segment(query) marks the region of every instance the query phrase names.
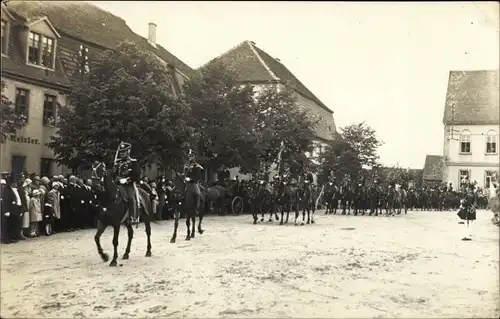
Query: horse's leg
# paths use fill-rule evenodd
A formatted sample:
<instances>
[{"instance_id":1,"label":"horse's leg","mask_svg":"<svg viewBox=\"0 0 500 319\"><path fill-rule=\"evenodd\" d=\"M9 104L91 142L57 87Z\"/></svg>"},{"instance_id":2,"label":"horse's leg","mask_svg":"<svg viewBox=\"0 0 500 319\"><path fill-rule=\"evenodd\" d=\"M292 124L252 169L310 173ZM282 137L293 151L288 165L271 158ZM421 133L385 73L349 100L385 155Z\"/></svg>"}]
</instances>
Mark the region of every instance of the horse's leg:
<instances>
[{"instance_id":1,"label":"horse's leg","mask_svg":"<svg viewBox=\"0 0 500 319\"><path fill-rule=\"evenodd\" d=\"M297 219L298 221L299 213L299 203L296 203L295 208L295 221L294 223L296 227L298 224Z\"/></svg>"},{"instance_id":2,"label":"horse's leg","mask_svg":"<svg viewBox=\"0 0 500 319\"><path fill-rule=\"evenodd\" d=\"M98 252L104 262L106 262L109 260L109 256L105 253L104 253L100 243L100 238L102 234L103 234L107 227L103 222L99 221L98 222L97 227L97 231L94 237Z\"/></svg>"},{"instance_id":3,"label":"horse's leg","mask_svg":"<svg viewBox=\"0 0 500 319\"><path fill-rule=\"evenodd\" d=\"M191 235L190 233L191 238L195 238L196 221L196 214L192 214L194 215L191 218L191 224L192 222L191 229Z\"/></svg>"},{"instance_id":4,"label":"horse's leg","mask_svg":"<svg viewBox=\"0 0 500 319\"><path fill-rule=\"evenodd\" d=\"M302 203L302 212L303 218L301 224L302 226L305 225L305 219L307 204Z\"/></svg>"},{"instance_id":5,"label":"horse's leg","mask_svg":"<svg viewBox=\"0 0 500 319\"><path fill-rule=\"evenodd\" d=\"M180 211L175 209L174 210L174 231L170 241L170 243L175 243L177 234L177 230L179 225Z\"/></svg>"},{"instance_id":6,"label":"horse's leg","mask_svg":"<svg viewBox=\"0 0 500 319\"><path fill-rule=\"evenodd\" d=\"M281 216L280 225L283 225L284 223L284 217L285 205L281 205Z\"/></svg>"},{"instance_id":7,"label":"horse's leg","mask_svg":"<svg viewBox=\"0 0 500 319\"><path fill-rule=\"evenodd\" d=\"M199 215L198 228L198 232L200 235L204 233L204 231L201 226L204 215L202 211L200 209Z\"/></svg>"},{"instance_id":8,"label":"horse's leg","mask_svg":"<svg viewBox=\"0 0 500 319\"><path fill-rule=\"evenodd\" d=\"M186 214L186 220L187 234L185 240L188 241L191 239L190 232L190 225L191 217L189 213L191 212L187 213Z\"/></svg>"},{"instance_id":9,"label":"horse's leg","mask_svg":"<svg viewBox=\"0 0 500 319\"><path fill-rule=\"evenodd\" d=\"M305 223L310 224L310 218L311 218L310 214L311 214L310 210L309 203L306 203L305 210L306 208L307 214L307 222Z\"/></svg>"},{"instance_id":10,"label":"horse's leg","mask_svg":"<svg viewBox=\"0 0 500 319\"><path fill-rule=\"evenodd\" d=\"M113 226L113 240L112 240L114 252L112 261L110 262L110 266L117 266L118 250L118 244L120 228L120 224Z\"/></svg>"},{"instance_id":11,"label":"horse's leg","mask_svg":"<svg viewBox=\"0 0 500 319\"><path fill-rule=\"evenodd\" d=\"M313 203L315 202L311 203L311 224L314 224L315 222L314 218L315 212L315 203Z\"/></svg>"},{"instance_id":12,"label":"horse's leg","mask_svg":"<svg viewBox=\"0 0 500 319\"><path fill-rule=\"evenodd\" d=\"M131 246L132 241L134 233L133 227L129 221L127 221L125 225L127 229L128 235L128 240L126 249L124 254L122 257L122 259L126 260L130 258L129 257Z\"/></svg>"},{"instance_id":13,"label":"horse's leg","mask_svg":"<svg viewBox=\"0 0 500 319\"><path fill-rule=\"evenodd\" d=\"M152 216L148 214L143 214L144 220L145 232L147 236L147 250L145 256L146 257L150 257L152 256L151 247L152 249L151 240L151 218Z\"/></svg>"}]
</instances>

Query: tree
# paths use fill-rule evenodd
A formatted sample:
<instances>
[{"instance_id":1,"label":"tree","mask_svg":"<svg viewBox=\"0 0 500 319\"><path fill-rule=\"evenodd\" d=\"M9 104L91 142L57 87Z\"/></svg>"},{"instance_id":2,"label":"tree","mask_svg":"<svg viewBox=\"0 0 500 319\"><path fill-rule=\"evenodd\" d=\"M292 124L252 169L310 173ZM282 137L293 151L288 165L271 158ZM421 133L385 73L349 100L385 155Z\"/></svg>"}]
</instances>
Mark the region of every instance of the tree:
<instances>
[{"instance_id":1,"label":"tree","mask_svg":"<svg viewBox=\"0 0 500 319\"><path fill-rule=\"evenodd\" d=\"M278 85L271 85L256 96L255 113L256 124L255 127L255 134L260 137L256 146L259 154L259 161L267 171L272 164L278 164L278 154L282 144L283 146L279 168L281 173L285 170L289 170L293 174L301 174L304 167L311 165L311 161L306 157L305 153L313 151L314 128L319 119L311 117L306 111L298 109L296 105L296 98L295 94L291 89Z\"/></svg>"},{"instance_id":2,"label":"tree","mask_svg":"<svg viewBox=\"0 0 500 319\"><path fill-rule=\"evenodd\" d=\"M17 113L15 109L15 105L9 99L5 94L6 83L2 80L1 85L2 93L1 98L0 113L1 117L0 121L1 130L0 143L4 143L7 139L9 135L14 134L21 128L26 124L26 117Z\"/></svg>"},{"instance_id":3,"label":"tree","mask_svg":"<svg viewBox=\"0 0 500 319\"><path fill-rule=\"evenodd\" d=\"M193 132L188 126L186 119L190 109L183 99L176 97L172 91L172 78L167 68L153 55L140 49L132 43L124 42L115 49L104 52L96 62L86 79L74 87L69 96L70 107L61 107L57 135L53 136L49 145L53 149L57 161L74 169L83 164L88 164L95 160L103 160L109 164L121 140L131 143L133 155L144 164L162 163L167 165L172 165L185 154L184 148Z\"/></svg>"},{"instance_id":4,"label":"tree","mask_svg":"<svg viewBox=\"0 0 500 319\"><path fill-rule=\"evenodd\" d=\"M341 132L337 139L333 140L326 149L323 160L322 171L323 177L330 171L334 171L338 179L343 177L345 174L349 174L352 178L358 178L363 176L363 169L368 168L377 168L379 157L377 153L378 148L384 143L378 139L374 130L363 122L357 123L341 128Z\"/></svg>"},{"instance_id":5,"label":"tree","mask_svg":"<svg viewBox=\"0 0 500 319\"><path fill-rule=\"evenodd\" d=\"M255 146L258 137L251 133L255 122L253 116L255 102L253 98L254 92L252 86L238 84L236 74L220 63L211 63L201 69L198 74L187 82L184 89L184 99L191 108L189 123L195 130L194 138L195 142L194 148L197 154L198 161L204 166L215 172L234 167L240 167L256 161Z\"/></svg>"}]
</instances>

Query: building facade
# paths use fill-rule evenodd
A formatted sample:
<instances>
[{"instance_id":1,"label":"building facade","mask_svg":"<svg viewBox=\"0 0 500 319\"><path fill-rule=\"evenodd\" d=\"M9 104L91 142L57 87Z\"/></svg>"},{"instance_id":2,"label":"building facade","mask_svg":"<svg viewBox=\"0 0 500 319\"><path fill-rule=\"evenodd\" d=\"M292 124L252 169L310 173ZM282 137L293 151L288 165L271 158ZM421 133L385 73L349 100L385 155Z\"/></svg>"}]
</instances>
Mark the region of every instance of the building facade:
<instances>
[{"instance_id":1,"label":"building facade","mask_svg":"<svg viewBox=\"0 0 500 319\"><path fill-rule=\"evenodd\" d=\"M255 42L251 41L243 41L243 42L209 62L218 61L230 67L236 74L240 83L253 85L257 92L264 89L269 86L277 86L278 89L285 86L294 90L297 100L296 105L298 109L305 111L313 117L319 119L319 123L315 126L315 133L314 142L316 146L310 157L314 159L318 160L327 143L336 137L336 127L333 115L333 111L322 102L278 59L272 57L263 50L256 46ZM247 179L251 177L240 173L238 168L229 169L231 177L237 176L241 179ZM277 173L273 171L270 177ZM212 173L211 179L215 178Z\"/></svg>"},{"instance_id":2,"label":"building facade","mask_svg":"<svg viewBox=\"0 0 500 319\"><path fill-rule=\"evenodd\" d=\"M147 38L133 33L124 20L91 4L84 2L28 1L14 1L5 5L2 1L2 80L6 86L3 93L16 105L16 110L26 116L27 124L5 143L0 145L0 169L18 173L25 171L46 175L68 173L68 169L57 165L54 160L54 154L46 145L57 131L58 106L67 104L67 95L74 83L83 80L86 73L90 72L94 60L104 51L114 48L123 41L128 41L154 54L166 66L172 77L172 90L174 94L182 94L182 85L195 73L192 69L156 42L156 24L149 23L149 33ZM157 174L154 166L149 173Z\"/></svg>"},{"instance_id":3,"label":"building facade","mask_svg":"<svg viewBox=\"0 0 500 319\"><path fill-rule=\"evenodd\" d=\"M444 127L444 169L443 180L453 185L455 189L459 187L462 180L466 178L477 183L480 187L489 188L492 176L499 171L500 161L498 147L500 126L499 89L499 70L486 70L484 71L450 71L443 123Z\"/></svg>"}]
</instances>

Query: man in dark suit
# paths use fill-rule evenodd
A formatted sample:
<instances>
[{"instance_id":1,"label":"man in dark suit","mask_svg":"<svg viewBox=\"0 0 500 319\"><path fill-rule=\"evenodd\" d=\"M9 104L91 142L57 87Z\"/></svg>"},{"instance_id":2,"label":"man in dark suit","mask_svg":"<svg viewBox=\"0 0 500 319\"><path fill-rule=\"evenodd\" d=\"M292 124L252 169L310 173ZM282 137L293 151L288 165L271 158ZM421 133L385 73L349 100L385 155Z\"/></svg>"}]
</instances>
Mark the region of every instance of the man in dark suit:
<instances>
[{"instance_id":1,"label":"man in dark suit","mask_svg":"<svg viewBox=\"0 0 500 319\"><path fill-rule=\"evenodd\" d=\"M19 241L21 232L21 222L20 215L22 208L21 198L17 189L17 184L14 180L14 177L10 174L8 177L4 173L3 176L7 177L2 179L1 199L2 205L1 209L2 215L2 243L13 243Z\"/></svg>"}]
</instances>

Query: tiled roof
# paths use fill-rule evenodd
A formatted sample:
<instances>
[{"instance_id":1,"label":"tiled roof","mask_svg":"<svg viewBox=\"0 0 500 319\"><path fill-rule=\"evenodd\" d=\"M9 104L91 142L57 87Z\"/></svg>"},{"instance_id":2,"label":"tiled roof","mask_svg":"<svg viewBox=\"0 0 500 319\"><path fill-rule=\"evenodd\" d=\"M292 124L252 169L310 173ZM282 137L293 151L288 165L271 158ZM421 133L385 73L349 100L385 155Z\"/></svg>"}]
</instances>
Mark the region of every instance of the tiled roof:
<instances>
[{"instance_id":1,"label":"tiled roof","mask_svg":"<svg viewBox=\"0 0 500 319\"><path fill-rule=\"evenodd\" d=\"M315 107L307 106L309 113L314 116L320 118L320 122L316 128L317 136L326 140L330 140L335 135L336 129L332 111L324 104L280 62L273 58L263 50L259 48L251 41L245 41L207 63L219 61L234 71L238 75L241 82L256 84L260 84L272 82L280 82L293 89L302 96L310 100L316 105Z\"/></svg>"},{"instance_id":2,"label":"tiled roof","mask_svg":"<svg viewBox=\"0 0 500 319\"><path fill-rule=\"evenodd\" d=\"M499 70L480 70L476 71L450 71L448 85L443 122L444 124L467 125L473 125L500 124L499 89ZM453 105L455 109L453 113Z\"/></svg>"},{"instance_id":3,"label":"tiled roof","mask_svg":"<svg viewBox=\"0 0 500 319\"><path fill-rule=\"evenodd\" d=\"M444 165L443 156L433 155L427 155L425 160L423 176L423 180L440 181L441 181L443 177Z\"/></svg>"},{"instance_id":4,"label":"tiled roof","mask_svg":"<svg viewBox=\"0 0 500 319\"><path fill-rule=\"evenodd\" d=\"M30 19L34 17L47 16L59 33L91 43L93 43L107 49L111 49L115 47L120 43L124 41L129 41L135 43L144 49L156 54L167 63L172 65L189 78L195 71L164 48L159 45L156 48L149 44L146 39L134 33L128 26L124 20L87 2L81 1L13 1L8 4L9 10L15 15L26 20Z\"/></svg>"}]
</instances>

